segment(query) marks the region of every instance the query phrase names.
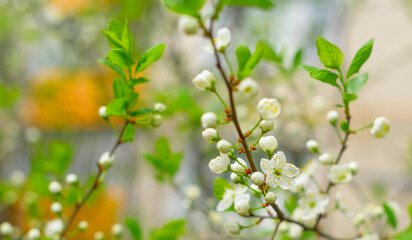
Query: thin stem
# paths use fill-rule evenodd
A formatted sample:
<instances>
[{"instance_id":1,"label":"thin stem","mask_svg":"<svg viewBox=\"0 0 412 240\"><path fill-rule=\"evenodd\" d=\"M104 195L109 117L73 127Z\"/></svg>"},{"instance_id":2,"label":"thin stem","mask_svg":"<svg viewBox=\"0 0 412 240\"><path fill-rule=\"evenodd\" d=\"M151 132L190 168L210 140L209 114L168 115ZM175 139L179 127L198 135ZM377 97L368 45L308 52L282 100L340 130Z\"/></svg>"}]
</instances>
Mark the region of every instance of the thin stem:
<instances>
[{"instance_id":1,"label":"thin stem","mask_svg":"<svg viewBox=\"0 0 412 240\"><path fill-rule=\"evenodd\" d=\"M253 129L251 129L244 134L246 138L247 137L250 136L253 132L260 124L262 121L262 119L258 119L260 120L251 128Z\"/></svg>"},{"instance_id":2,"label":"thin stem","mask_svg":"<svg viewBox=\"0 0 412 240\"><path fill-rule=\"evenodd\" d=\"M343 141L342 136L336 124L332 127L334 128L336 133L338 137L340 142L342 142Z\"/></svg>"},{"instance_id":3,"label":"thin stem","mask_svg":"<svg viewBox=\"0 0 412 240\"><path fill-rule=\"evenodd\" d=\"M212 91L214 94L215 92L215 94L223 105L225 109L229 109L229 108L223 99L217 91L216 89Z\"/></svg>"},{"instance_id":4,"label":"thin stem","mask_svg":"<svg viewBox=\"0 0 412 240\"><path fill-rule=\"evenodd\" d=\"M357 129L353 130L353 132L358 132L369 128L373 126L373 124L369 124L369 125L364 126Z\"/></svg>"},{"instance_id":5,"label":"thin stem","mask_svg":"<svg viewBox=\"0 0 412 240\"><path fill-rule=\"evenodd\" d=\"M323 193L323 190L319 183L313 175L310 176L310 177L313 182L314 182L318 189L320 193Z\"/></svg>"},{"instance_id":6,"label":"thin stem","mask_svg":"<svg viewBox=\"0 0 412 240\"><path fill-rule=\"evenodd\" d=\"M234 72L231 64L227 54L225 50L225 52L223 54L225 61L228 66L229 67L231 76L234 76Z\"/></svg>"},{"instance_id":7,"label":"thin stem","mask_svg":"<svg viewBox=\"0 0 412 240\"><path fill-rule=\"evenodd\" d=\"M276 225L271 238L273 240L275 240L276 234L278 230L280 225L280 224L284 221L280 220L279 221Z\"/></svg>"}]
</instances>

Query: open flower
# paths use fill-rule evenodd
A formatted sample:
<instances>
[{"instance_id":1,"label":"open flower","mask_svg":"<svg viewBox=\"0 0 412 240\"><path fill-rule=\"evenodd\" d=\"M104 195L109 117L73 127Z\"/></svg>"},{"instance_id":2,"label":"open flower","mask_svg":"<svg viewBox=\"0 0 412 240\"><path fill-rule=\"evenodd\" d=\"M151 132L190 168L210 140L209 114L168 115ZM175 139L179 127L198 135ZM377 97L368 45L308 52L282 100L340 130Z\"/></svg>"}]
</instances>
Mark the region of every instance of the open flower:
<instances>
[{"instance_id":1,"label":"open flower","mask_svg":"<svg viewBox=\"0 0 412 240\"><path fill-rule=\"evenodd\" d=\"M259 86L256 81L250 78L245 78L247 79L242 80L238 86L237 87L238 91L241 95L243 97L246 99L251 99L257 95L259 91Z\"/></svg>"},{"instance_id":2,"label":"open flower","mask_svg":"<svg viewBox=\"0 0 412 240\"><path fill-rule=\"evenodd\" d=\"M262 158L260 164L262 171L267 175L266 182L270 187L275 188L279 185L283 189L290 189L295 183L294 177L298 175L300 170L292 164L286 163L286 158L283 152L281 151L273 156L271 160L266 159Z\"/></svg>"},{"instance_id":3,"label":"open flower","mask_svg":"<svg viewBox=\"0 0 412 240\"><path fill-rule=\"evenodd\" d=\"M226 171L230 162L230 160L226 153L219 156L209 161L209 169L214 173L220 174Z\"/></svg>"},{"instance_id":4,"label":"open flower","mask_svg":"<svg viewBox=\"0 0 412 240\"><path fill-rule=\"evenodd\" d=\"M270 98L263 98L258 102L257 109L260 115L263 120L272 120L276 118L280 113L281 109L281 106L277 99L273 98L269 99Z\"/></svg>"},{"instance_id":5,"label":"open flower","mask_svg":"<svg viewBox=\"0 0 412 240\"><path fill-rule=\"evenodd\" d=\"M222 200L218 203L217 208L218 211L224 211L230 207L231 207L233 203L235 203L239 202L243 200L249 202L250 198L250 195L246 193L248 188L246 187L239 187L235 189L227 188L224 193Z\"/></svg>"},{"instance_id":6,"label":"open flower","mask_svg":"<svg viewBox=\"0 0 412 240\"><path fill-rule=\"evenodd\" d=\"M349 166L347 165L335 165L331 167L330 172L328 176L330 181L334 184L348 183L351 182L351 181L353 177L352 172Z\"/></svg>"},{"instance_id":7,"label":"open flower","mask_svg":"<svg viewBox=\"0 0 412 240\"><path fill-rule=\"evenodd\" d=\"M317 217L317 215L325 213L327 205L328 205L329 201L328 197L322 194L318 194L314 192L308 192L303 198L299 199L298 203L298 207L299 211L301 211L302 220L308 221Z\"/></svg>"},{"instance_id":8,"label":"open flower","mask_svg":"<svg viewBox=\"0 0 412 240\"><path fill-rule=\"evenodd\" d=\"M371 130L371 134L375 137L378 138L382 138L386 136L390 129L390 122L384 117L379 117L375 119Z\"/></svg>"}]
</instances>

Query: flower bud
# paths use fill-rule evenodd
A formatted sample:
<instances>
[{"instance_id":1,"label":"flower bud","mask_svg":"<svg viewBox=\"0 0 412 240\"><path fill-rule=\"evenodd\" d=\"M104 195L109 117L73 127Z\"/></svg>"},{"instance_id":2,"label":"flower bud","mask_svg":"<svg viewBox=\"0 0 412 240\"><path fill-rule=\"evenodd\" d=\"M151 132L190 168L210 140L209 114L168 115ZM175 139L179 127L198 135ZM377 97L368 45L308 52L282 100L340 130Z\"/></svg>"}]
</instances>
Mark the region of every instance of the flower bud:
<instances>
[{"instance_id":1,"label":"flower bud","mask_svg":"<svg viewBox=\"0 0 412 240\"><path fill-rule=\"evenodd\" d=\"M207 128L203 131L202 132L202 136L207 143L212 144L216 142L219 138L218 133L215 129L211 128Z\"/></svg>"},{"instance_id":2,"label":"flower bud","mask_svg":"<svg viewBox=\"0 0 412 240\"><path fill-rule=\"evenodd\" d=\"M209 166L210 171L214 172L212 173L220 174L226 171L230 162L230 160L228 156L224 154L222 154L222 155L215 158L210 161L208 166Z\"/></svg>"},{"instance_id":3,"label":"flower bud","mask_svg":"<svg viewBox=\"0 0 412 240\"><path fill-rule=\"evenodd\" d=\"M328 153L324 153L320 155L318 159L319 159L319 162L323 165L332 165L334 162L334 158Z\"/></svg>"},{"instance_id":4,"label":"flower bud","mask_svg":"<svg viewBox=\"0 0 412 240\"><path fill-rule=\"evenodd\" d=\"M247 200L241 200L237 202L236 202L234 206L235 209L238 214L243 216L247 214L248 214L250 207L249 201Z\"/></svg>"},{"instance_id":5,"label":"flower bud","mask_svg":"<svg viewBox=\"0 0 412 240\"><path fill-rule=\"evenodd\" d=\"M233 162L235 163L232 163L230 167L232 171L239 172L245 172L245 167L247 168L248 166L246 162L241 158L237 158L237 161Z\"/></svg>"},{"instance_id":6,"label":"flower bud","mask_svg":"<svg viewBox=\"0 0 412 240\"><path fill-rule=\"evenodd\" d=\"M260 126L261 130L265 133L270 131L273 130L274 126L274 120L262 120L260 124Z\"/></svg>"},{"instance_id":7,"label":"flower bud","mask_svg":"<svg viewBox=\"0 0 412 240\"><path fill-rule=\"evenodd\" d=\"M94 236L94 240L103 240L105 236L103 232L99 231L95 233Z\"/></svg>"},{"instance_id":8,"label":"flower bud","mask_svg":"<svg viewBox=\"0 0 412 240\"><path fill-rule=\"evenodd\" d=\"M201 124L204 129L207 128L215 128L218 124L218 119L216 114L212 112L205 112L201 117Z\"/></svg>"},{"instance_id":9,"label":"flower bud","mask_svg":"<svg viewBox=\"0 0 412 240\"><path fill-rule=\"evenodd\" d=\"M67 183L73 186L77 185L79 182L78 176L75 174L71 173L71 174L66 175L65 179L66 183Z\"/></svg>"},{"instance_id":10,"label":"flower bud","mask_svg":"<svg viewBox=\"0 0 412 240\"><path fill-rule=\"evenodd\" d=\"M357 227L358 227L362 224L366 222L366 218L364 213L358 213L353 219L352 221L354 226Z\"/></svg>"},{"instance_id":11,"label":"flower bud","mask_svg":"<svg viewBox=\"0 0 412 240\"><path fill-rule=\"evenodd\" d=\"M229 221L224 224L224 228L227 233L231 235L238 235L240 232L240 227L238 223L234 221Z\"/></svg>"},{"instance_id":12,"label":"flower bud","mask_svg":"<svg viewBox=\"0 0 412 240\"><path fill-rule=\"evenodd\" d=\"M232 145L229 141L223 139L221 140L217 143L217 149L222 153L227 154L231 151Z\"/></svg>"},{"instance_id":13,"label":"flower bud","mask_svg":"<svg viewBox=\"0 0 412 240\"><path fill-rule=\"evenodd\" d=\"M350 170L353 175L357 174L358 170L358 163L356 161L352 161L348 163L348 166Z\"/></svg>"},{"instance_id":14,"label":"flower bud","mask_svg":"<svg viewBox=\"0 0 412 240\"><path fill-rule=\"evenodd\" d=\"M100 157L99 161L99 165L103 167L106 170L112 166L115 160L114 155L111 155L110 152L104 152Z\"/></svg>"},{"instance_id":15,"label":"flower bud","mask_svg":"<svg viewBox=\"0 0 412 240\"><path fill-rule=\"evenodd\" d=\"M163 121L163 119L161 115L159 114L154 114L152 118L151 117L151 121L150 123L153 128L157 128L160 127Z\"/></svg>"},{"instance_id":16,"label":"flower bud","mask_svg":"<svg viewBox=\"0 0 412 240\"><path fill-rule=\"evenodd\" d=\"M199 29L199 25L197 19L189 16L183 16L179 18L178 25L178 29L188 35L193 35L197 33Z\"/></svg>"},{"instance_id":17,"label":"flower bud","mask_svg":"<svg viewBox=\"0 0 412 240\"><path fill-rule=\"evenodd\" d=\"M40 230L36 228L33 228L29 230L27 236L28 239L31 240L36 240L40 239L41 235L41 234Z\"/></svg>"},{"instance_id":18,"label":"flower bud","mask_svg":"<svg viewBox=\"0 0 412 240\"><path fill-rule=\"evenodd\" d=\"M268 192L265 197L265 201L270 204L271 204L275 203L277 199L277 195L276 194L272 192Z\"/></svg>"},{"instance_id":19,"label":"flower bud","mask_svg":"<svg viewBox=\"0 0 412 240\"><path fill-rule=\"evenodd\" d=\"M0 226L0 231L1 235L6 236L10 236L13 232L13 226L8 222L3 222Z\"/></svg>"},{"instance_id":20,"label":"flower bud","mask_svg":"<svg viewBox=\"0 0 412 240\"><path fill-rule=\"evenodd\" d=\"M241 181L241 177L235 173L231 173L230 177L231 175L231 180L235 183L240 182Z\"/></svg>"},{"instance_id":21,"label":"flower bud","mask_svg":"<svg viewBox=\"0 0 412 240\"><path fill-rule=\"evenodd\" d=\"M50 193L55 194L59 194L62 190L62 186L59 182L55 181L51 182L49 185L49 189Z\"/></svg>"},{"instance_id":22,"label":"flower bud","mask_svg":"<svg viewBox=\"0 0 412 240\"><path fill-rule=\"evenodd\" d=\"M273 98L269 99L270 98L263 98L258 102L257 109L260 115L263 120L272 120L276 118L280 113L281 109L281 106L277 99Z\"/></svg>"},{"instance_id":23,"label":"flower bud","mask_svg":"<svg viewBox=\"0 0 412 240\"><path fill-rule=\"evenodd\" d=\"M102 106L100 107L99 107L98 111L98 115L102 118L107 118L106 110L107 108L106 106Z\"/></svg>"},{"instance_id":24,"label":"flower bud","mask_svg":"<svg viewBox=\"0 0 412 240\"><path fill-rule=\"evenodd\" d=\"M257 95L259 91L259 86L257 82L251 78L247 78L243 80L242 80L238 86L237 87L238 92L244 97L247 99L251 99Z\"/></svg>"},{"instance_id":25,"label":"flower bud","mask_svg":"<svg viewBox=\"0 0 412 240\"><path fill-rule=\"evenodd\" d=\"M111 227L111 231L114 236L119 237L123 234L123 228L121 224L117 223L115 224Z\"/></svg>"},{"instance_id":26,"label":"flower bud","mask_svg":"<svg viewBox=\"0 0 412 240\"><path fill-rule=\"evenodd\" d=\"M327 115L327 120L333 125L335 125L337 122L339 118L339 115L337 111L333 110L332 110L328 112Z\"/></svg>"},{"instance_id":27,"label":"flower bud","mask_svg":"<svg viewBox=\"0 0 412 240\"><path fill-rule=\"evenodd\" d=\"M50 208L52 212L56 214L60 214L62 211L62 206L59 202L55 202L53 203L52 203Z\"/></svg>"},{"instance_id":28,"label":"flower bud","mask_svg":"<svg viewBox=\"0 0 412 240\"><path fill-rule=\"evenodd\" d=\"M155 111L160 113L164 112L167 108L165 104L161 103L155 103L154 105L154 109Z\"/></svg>"},{"instance_id":29,"label":"flower bud","mask_svg":"<svg viewBox=\"0 0 412 240\"><path fill-rule=\"evenodd\" d=\"M382 138L386 136L390 129L390 122L384 117L379 117L374 120L374 122L371 131L370 131L373 136L377 138Z\"/></svg>"},{"instance_id":30,"label":"flower bud","mask_svg":"<svg viewBox=\"0 0 412 240\"><path fill-rule=\"evenodd\" d=\"M214 86L215 82L215 78L214 74L207 70L205 70L203 71L197 75L195 77L192 81L192 82L194 85L194 86L203 91L211 90Z\"/></svg>"},{"instance_id":31,"label":"flower bud","mask_svg":"<svg viewBox=\"0 0 412 240\"><path fill-rule=\"evenodd\" d=\"M87 221L80 221L78 224L78 230L81 231L85 231L88 227L89 225Z\"/></svg>"},{"instance_id":32,"label":"flower bud","mask_svg":"<svg viewBox=\"0 0 412 240\"><path fill-rule=\"evenodd\" d=\"M193 200L194 200L200 197L201 193L201 191L199 187L195 185L192 184L192 185L187 186L184 190L185 195L188 199Z\"/></svg>"},{"instance_id":33,"label":"flower bud","mask_svg":"<svg viewBox=\"0 0 412 240\"><path fill-rule=\"evenodd\" d=\"M278 143L275 137L273 136L265 136L261 138L259 142L260 147L262 150L264 152L268 154L273 154L276 150L278 146Z\"/></svg>"},{"instance_id":34,"label":"flower bud","mask_svg":"<svg viewBox=\"0 0 412 240\"><path fill-rule=\"evenodd\" d=\"M251 175L251 179L252 183L253 183L258 186L262 185L264 183L265 177L263 173L261 172L255 172Z\"/></svg>"},{"instance_id":35,"label":"flower bud","mask_svg":"<svg viewBox=\"0 0 412 240\"><path fill-rule=\"evenodd\" d=\"M227 28L220 28L217 33L217 38L216 36L215 41L216 47L218 51L223 53L228 46L230 45L231 41L231 33L229 29Z\"/></svg>"},{"instance_id":36,"label":"flower bud","mask_svg":"<svg viewBox=\"0 0 412 240\"><path fill-rule=\"evenodd\" d=\"M306 143L306 148L311 152L315 153L319 153L319 142L315 140L311 139L312 140L308 140Z\"/></svg>"}]
</instances>

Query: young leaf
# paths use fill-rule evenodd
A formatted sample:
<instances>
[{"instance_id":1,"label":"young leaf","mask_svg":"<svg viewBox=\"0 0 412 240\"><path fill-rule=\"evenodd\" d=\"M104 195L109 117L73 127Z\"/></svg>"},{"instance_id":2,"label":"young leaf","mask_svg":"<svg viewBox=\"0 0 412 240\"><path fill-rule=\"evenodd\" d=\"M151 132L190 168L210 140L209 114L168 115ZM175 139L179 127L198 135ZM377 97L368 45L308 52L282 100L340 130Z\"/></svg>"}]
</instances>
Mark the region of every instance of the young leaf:
<instances>
[{"instance_id":1,"label":"young leaf","mask_svg":"<svg viewBox=\"0 0 412 240\"><path fill-rule=\"evenodd\" d=\"M316 43L319 57L321 62L323 63L325 67L338 70L341 66L343 61L343 55L341 51L338 47L324 39L325 38L318 38Z\"/></svg>"},{"instance_id":2,"label":"young leaf","mask_svg":"<svg viewBox=\"0 0 412 240\"><path fill-rule=\"evenodd\" d=\"M338 75L328 70L318 69L313 67L307 66L301 66L309 73L310 77L311 77L315 79L329 84L339 88L339 86L336 82Z\"/></svg>"},{"instance_id":3,"label":"young leaf","mask_svg":"<svg viewBox=\"0 0 412 240\"><path fill-rule=\"evenodd\" d=\"M348 70L346 77L348 79L354 74L358 73L363 64L367 61L372 51L373 46L374 42L374 39L371 39L360 48L357 52Z\"/></svg>"},{"instance_id":4,"label":"young leaf","mask_svg":"<svg viewBox=\"0 0 412 240\"><path fill-rule=\"evenodd\" d=\"M299 67L302 61L303 50L301 49L299 49L296 53L294 57L292 68L292 70L294 70L298 67Z\"/></svg>"},{"instance_id":5,"label":"young leaf","mask_svg":"<svg viewBox=\"0 0 412 240\"><path fill-rule=\"evenodd\" d=\"M156 46L149 49L144 52L137 65L135 72L136 73L142 72L144 70L148 67L154 62L158 60L162 57L164 50L166 46L165 44L160 44Z\"/></svg>"},{"instance_id":6,"label":"young leaf","mask_svg":"<svg viewBox=\"0 0 412 240\"><path fill-rule=\"evenodd\" d=\"M107 38L108 42L110 47L115 48L122 48L123 46L121 41L120 38L117 37L115 33L110 31L102 30L103 35Z\"/></svg>"},{"instance_id":7,"label":"young leaf","mask_svg":"<svg viewBox=\"0 0 412 240\"><path fill-rule=\"evenodd\" d=\"M222 0L223 3L228 5L243 6L248 6L257 7L265 9L269 9L270 8L274 5L272 1L268 0Z\"/></svg>"},{"instance_id":8,"label":"young leaf","mask_svg":"<svg viewBox=\"0 0 412 240\"><path fill-rule=\"evenodd\" d=\"M107 66L116 72L125 79L126 79L126 75L123 69L116 66L111 63L105 59L99 59L98 62L101 63L105 64Z\"/></svg>"},{"instance_id":9,"label":"young leaf","mask_svg":"<svg viewBox=\"0 0 412 240\"><path fill-rule=\"evenodd\" d=\"M108 105L106 109L106 114L109 116L117 116L122 117L120 116L125 116L125 101L122 99L113 99Z\"/></svg>"},{"instance_id":10,"label":"young leaf","mask_svg":"<svg viewBox=\"0 0 412 240\"><path fill-rule=\"evenodd\" d=\"M397 225L397 221L396 216L392 208L391 208L387 202L384 202L383 205L384 210L386 214L388 221L393 228L396 229Z\"/></svg>"},{"instance_id":11,"label":"young leaf","mask_svg":"<svg viewBox=\"0 0 412 240\"><path fill-rule=\"evenodd\" d=\"M127 93L132 92L132 90L128 84L125 79L121 78L116 78L113 82L113 87L114 95L116 99L119 98L123 98L125 97Z\"/></svg>"},{"instance_id":12,"label":"young leaf","mask_svg":"<svg viewBox=\"0 0 412 240\"><path fill-rule=\"evenodd\" d=\"M236 55L237 57L239 70L243 70L245 66L248 59L250 58L251 54L251 53L248 47L244 45L239 45L236 49Z\"/></svg>"},{"instance_id":13,"label":"young leaf","mask_svg":"<svg viewBox=\"0 0 412 240\"><path fill-rule=\"evenodd\" d=\"M217 177L215 180L214 185L213 192L217 200L222 200L224 193L227 188L232 188L231 184L223 178Z\"/></svg>"},{"instance_id":14,"label":"young leaf","mask_svg":"<svg viewBox=\"0 0 412 240\"><path fill-rule=\"evenodd\" d=\"M139 225L138 221L130 217L126 217L125 220L125 224L129 230L134 240L142 240L142 231Z\"/></svg>"},{"instance_id":15,"label":"young leaf","mask_svg":"<svg viewBox=\"0 0 412 240\"><path fill-rule=\"evenodd\" d=\"M119 20L115 19L111 19L109 22L108 31L113 33L116 38L120 40L122 38L122 34L124 30L124 26L125 27ZM127 25L126 26L127 28Z\"/></svg>"},{"instance_id":16,"label":"young leaf","mask_svg":"<svg viewBox=\"0 0 412 240\"><path fill-rule=\"evenodd\" d=\"M135 128L133 124L129 123L127 123L127 124L124 131L122 138L122 141L125 142L133 142L135 134Z\"/></svg>"},{"instance_id":17,"label":"young leaf","mask_svg":"<svg viewBox=\"0 0 412 240\"><path fill-rule=\"evenodd\" d=\"M244 66L244 68L239 71L238 72L238 78L241 79L242 79L250 75L251 74L263 55L263 44L259 42L260 43L257 43L255 51L247 60Z\"/></svg>"},{"instance_id":18,"label":"young leaf","mask_svg":"<svg viewBox=\"0 0 412 240\"><path fill-rule=\"evenodd\" d=\"M275 51L268 43L262 42L263 51L263 58L269 61L271 61L278 64L282 62L282 56L276 53Z\"/></svg>"},{"instance_id":19,"label":"young leaf","mask_svg":"<svg viewBox=\"0 0 412 240\"><path fill-rule=\"evenodd\" d=\"M152 109L146 108L141 108L139 109L138 109L130 113L130 115L135 117L141 115L152 113L156 112Z\"/></svg>"},{"instance_id":20,"label":"young leaf","mask_svg":"<svg viewBox=\"0 0 412 240\"><path fill-rule=\"evenodd\" d=\"M349 126L347 122L345 121L341 121L340 126L342 130L342 131L347 132L349 131Z\"/></svg>"},{"instance_id":21,"label":"young leaf","mask_svg":"<svg viewBox=\"0 0 412 240\"><path fill-rule=\"evenodd\" d=\"M349 79L347 86L347 89L348 93L351 93L355 94L363 87L366 82L368 78L368 73L364 73Z\"/></svg>"},{"instance_id":22,"label":"young leaf","mask_svg":"<svg viewBox=\"0 0 412 240\"><path fill-rule=\"evenodd\" d=\"M127 68L128 68L134 64L134 61L132 57L122 49L116 48L118 49L113 49L109 51L107 58L108 61L114 65L124 69Z\"/></svg>"},{"instance_id":23,"label":"young leaf","mask_svg":"<svg viewBox=\"0 0 412 240\"><path fill-rule=\"evenodd\" d=\"M133 86L144 83L151 81L149 79L142 77L138 77L140 78L134 79L129 80L129 83Z\"/></svg>"},{"instance_id":24,"label":"young leaf","mask_svg":"<svg viewBox=\"0 0 412 240\"><path fill-rule=\"evenodd\" d=\"M138 93L134 92L129 92L125 95L124 99L126 110L129 111L136 105L139 95Z\"/></svg>"},{"instance_id":25,"label":"young leaf","mask_svg":"<svg viewBox=\"0 0 412 240\"><path fill-rule=\"evenodd\" d=\"M297 200L295 196L294 195L290 195L288 199L286 200L284 204L285 204L285 208L287 209L290 214L292 214L295 209L297 206Z\"/></svg>"},{"instance_id":26,"label":"young leaf","mask_svg":"<svg viewBox=\"0 0 412 240\"><path fill-rule=\"evenodd\" d=\"M394 236L393 239L396 240L408 240L412 239L412 204L411 202L408 206L408 212L410 219L410 223L408 227L399 233Z\"/></svg>"},{"instance_id":27,"label":"young leaf","mask_svg":"<svg viewBox=\"0 0 412 240\"><path fill-rule=\"evenodd\" d=\"M207 0L163 0L164 5L170 10L176 13L180 14L189 15L195 17L199 17L198 11L199 13L199 11L203 6L206 1Z\"/></svg>"},{"instance_id":28,"label":"young leaf","mask_svg":"<svg viewBox=\"0 0 412 240\"><path fill-rule=\"evenodd\" d=\"M129 29L128 28L128 24L126 20L121 38L121 42L124 50L126 51L124 52L131 54L132 50L132 45L133 41L132 39L132 35Z\"/></svg>"},{"instance_id":29,"label":"young leaf","mask_svg":"<svg viewBox=\"0 0 412 240\"><path fill-rule=\"evenodd\" d=\"M349 93L345 93L343 97L346 102L348 102L356 100L358 97L356 94Z\"/></svg>"},{"instance_id":30,"label":"young leaf","mask_svg":"<svg viewBox=\"0 0 412 240\"><path fill-rule=\"evenodd\" d=\"M150 240L177 240L180 236L184 234L186 221L183 219L179 220L176 220L170 221L163 226L162 228L154 230L151 234L150 236Z\"/></svg>"}]
</instances>

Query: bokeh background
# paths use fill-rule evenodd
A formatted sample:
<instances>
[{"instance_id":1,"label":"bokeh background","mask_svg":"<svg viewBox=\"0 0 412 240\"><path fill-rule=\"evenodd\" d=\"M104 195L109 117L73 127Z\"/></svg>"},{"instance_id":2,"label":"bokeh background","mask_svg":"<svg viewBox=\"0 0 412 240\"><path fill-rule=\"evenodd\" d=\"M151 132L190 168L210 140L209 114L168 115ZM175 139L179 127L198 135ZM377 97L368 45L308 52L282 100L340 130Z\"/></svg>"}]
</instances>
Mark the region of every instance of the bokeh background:
<instances>
[{"instance_id":1,"label":"bokeh background","mask_svg":"<svg viewBox=\"0 0 412 240\"><path fill-rule=\"evenodd\" d=\"M100 154L108 149L116 139L110 126L97 116L97 109L112 99L111 84L116 75L96 61L105 57L109 47L100 30L105 29L110 18L128 19L129 26L135 37L135 49L138 54L156 44L165 43L167 47L163 58L143 74L153 80L139 88L143 107L160 101L168 106L164 123L159 129L138 128L135 142L123 145L119 150L116 163L105 179L105 184L78 216L77 220L88 220L91 228L75 239L91 239L95 231L109 232L111 225L127 216L138 218L145 232L158 227L171 218L188 218L186 239L209 238L208 223L217 225L232 215L213 213L206 216L200 211L190 210L187 200L180 191L156 180L153 168L143 157L144 153L152 153L157 138L164 137L169 139L173 152L182 152L184 157L176 181L182 189L191 184L197 184L202 190L202 204L213 206L212 188L214 175L207 168L208 160L216 155L215 149L204 143L200 133L199 119L203 111L221 111L217 100L192 88L191 80L201 70L214 68L213 56L205 52L201 47L204 41L200 36L188 36L177 30L178 17L169 11L157 0L0 0L0 221L9 220L25 230L36 224L35 217L52 218L48 208L51 201L47 194L47 183L53 179L62 179L65 173L77 173L85 186L96 170L94 165ZM218 26L232 29L232 45L245 44L252 48L258 40L265 40L285 56L284 61L277 63L263 61L252 77L261 84L261 97L278 97L284 106L273 133L290 160L300 165L314 157L305 151L306 139L317 138L323 150L337 154L338 141L325 118L326 111L333 109L339 97L329 86L320 86L299 69L287 71L296 53L302 49L302 64L321 66L316 54L315 39L321 36L338 45L346 57L343 65L348 66L357 49L371 38L375 38L374 51L364 70L369 72L369 80L352 107L354 127L370 124L375 117L386 116L391 122L391 131L385 139L373 139L367 131L359 133L352 137L343 161L358 161L361 170L353 183L340 188L345 202L353 212L358 212L369 198L378 203L383 199L397 200L404 210L412 198L412 78L412 0L278 0L272 9L230 8L224 10ZM330 231L351 232L350 216L335 212L324 224ZM239 111L245 129L256 121L256 116L250 113L256 105L257 100L241 104ZM237 141L232 128L228 127L222 132L233 142ZM327 170L319 167L317 177L325 184ZM408 216L405 210L400 220L400 228L409 225ZM228 52L235 61L234 47L230 47ZM223 239L218 226L215 235ZM27 207L27 203L33 203L33 208ZM19 181L25 182L21 188Z\"/></svg>"}]
</instances>

